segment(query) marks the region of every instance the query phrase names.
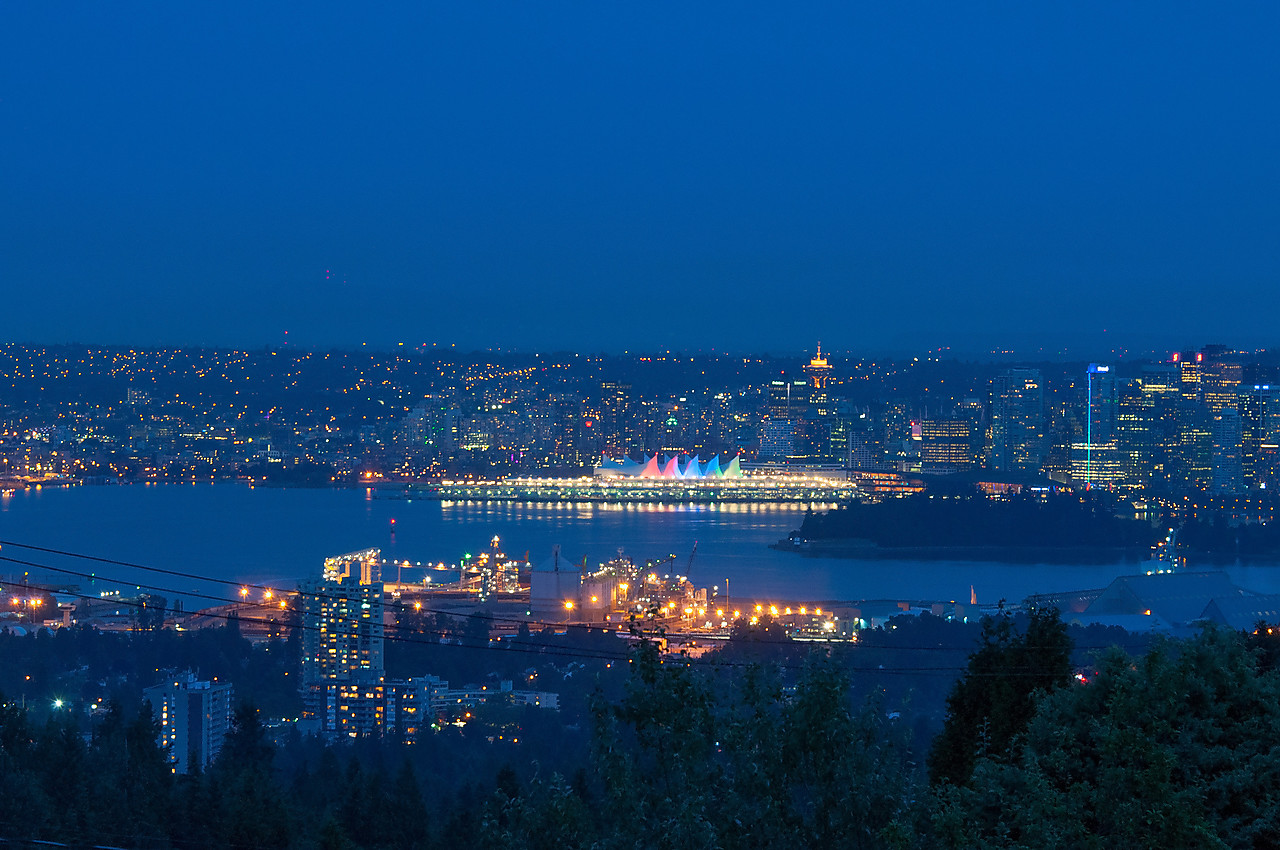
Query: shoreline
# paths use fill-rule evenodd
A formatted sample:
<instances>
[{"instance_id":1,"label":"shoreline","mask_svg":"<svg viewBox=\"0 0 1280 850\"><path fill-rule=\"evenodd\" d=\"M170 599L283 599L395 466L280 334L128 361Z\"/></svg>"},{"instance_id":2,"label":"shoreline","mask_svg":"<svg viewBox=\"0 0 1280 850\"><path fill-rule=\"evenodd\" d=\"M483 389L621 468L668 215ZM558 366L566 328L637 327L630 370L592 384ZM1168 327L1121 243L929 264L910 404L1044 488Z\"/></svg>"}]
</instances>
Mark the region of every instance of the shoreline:
<instances>
[{"instance_id":1,"label":"shoreline","mask_svg":"<svg viewBox=\"0 0 1280 850\"><path fill-rule=\"evenodd\" d=\"M979 546L934 546L882 547L867 540L828 540L806 541L799 545L786 538L769 545L770 549L810 558L835 558L849 560L886 561L901 560L994 562L1008 564L1075 564L1084 565L1143 564L1150 562L1150 551L1143 549L1116 547L1015 547L995 545ZM1188 551L1189 569L1212 569L1236 565L1261 566L1280 566L1280 556L1259 557L1221 556L1209 553Z\"/></svg>"}]
</instances>

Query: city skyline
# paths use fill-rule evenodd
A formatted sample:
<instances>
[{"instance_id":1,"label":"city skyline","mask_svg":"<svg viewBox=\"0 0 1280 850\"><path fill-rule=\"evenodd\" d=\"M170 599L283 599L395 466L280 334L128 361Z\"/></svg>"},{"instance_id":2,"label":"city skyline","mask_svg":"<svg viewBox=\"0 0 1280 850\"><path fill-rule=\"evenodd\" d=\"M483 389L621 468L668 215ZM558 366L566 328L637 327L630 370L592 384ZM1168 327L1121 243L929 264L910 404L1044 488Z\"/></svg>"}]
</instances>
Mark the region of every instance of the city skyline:
<instances>
[{"instance_id":1,"label":"city skyline","mask_svg":"<svg viewBox=\"0 0 1280 850\"><path fill-rule=\"evenodd\" d=\"M35 342L344 346L437 343L472 349L498 342L521 349L795 349L842 336L874 350L1093 347L1115 335L1149 349L1223 338L1251 348L1273 344L1268 317L1277 304L1276 120L1262 105L1280 80L1280 62L1267 41L1280 13L1267 7L1214 16L1191 6L1024 8L1014 10L850 8L787 15L761 6L619 9L392 6L373 16L312 9L305 18L236 3L216 10L94 12L68 17L42 6L8 11L0 53L0 151L9 163L0 250L10 339Z\"/></svg>"},{"instance_id":2,"label":"city skyline","mask_svg":"<svg viewBox=\"0 0 1280 850\"><path fill-rule=\"evenodd\" d=\"M46 348L0 344L0 481L16 487L47 482L222 479L313 486L430 482L435 497L555 498L565 486L582 496L580 478L594 474L593 495L653 501L687 493L647 485L657 479L683 484L699 478L698 499L780 498L739 479L743 473L798 470L800 489L787 497L809 498L808 468L876 493L920 492L938 474L960 488L1104 487L1183 497L1199 492L1246 495L1274 488L1278 473L1280 359L1275 352L1244 352L1209 343L1149 359L985 363L953 357L852 358L817 348L810 359L723 355L432 354L398 347L392 355L361 351ZM506 483L474 489L477 478Z\"/></svg>"},{"instance_id":3,"label":"city skyline","mask_svg":"<svg viewBox=\"0 0 1280 850\"><path fill-rule=\"evenodd\" d=\"M30 846L341 848L807 847L1279 846L1280 640L1280 119L1280 6L1172 3L968 4L575 3L174 4L7 4L0 13L0 784L0 843Z\"/></svg>"}]
</instances>

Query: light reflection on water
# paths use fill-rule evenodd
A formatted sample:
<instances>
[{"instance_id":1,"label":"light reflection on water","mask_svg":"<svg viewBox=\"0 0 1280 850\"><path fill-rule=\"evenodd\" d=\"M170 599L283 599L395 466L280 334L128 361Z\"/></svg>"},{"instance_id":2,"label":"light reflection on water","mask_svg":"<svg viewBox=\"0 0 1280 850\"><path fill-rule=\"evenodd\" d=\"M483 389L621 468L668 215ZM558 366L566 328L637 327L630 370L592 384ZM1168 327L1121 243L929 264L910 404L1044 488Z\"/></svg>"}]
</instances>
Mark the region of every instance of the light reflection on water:
<instances>
[{"instance_id":1,"label":"light reflection on water","mask_svg":"<svg viewBox=\"0 0 1280 850\"><path fill-rule=\"evenodd\" d=\"M763 504L677 505L597 503L451 503L381 499L364 490L284 490L206 484L22 490L0 500L0 538L237 581L288 583L317 574L324 556L379 545L387 558L415 562L456 562L464 553L479 551L495 533L509 555L543 562L557 543L568 560L593 565L615 557L619 548L638 561L672 556L683 573L696 540L699 546L690 571L695 583L722 586L728 578L734 596L793 600L880 599L968 599L971 585L981 601L1018 600L1031 593L1103 587L1116 576L1140 572L1141 565L1019 565L955 561L867 561L803 557L767 548L802 523L805 506ZM93 587L107 588L106 576L218 595L235 595L231 587L147 574L102 564L85 567L82 562L58 561L7 547L1 554L98 574ZM1264 592L1280 592L1280 568L1234 566L1227 570L1241 586ZM0 563L0 576L14 571L12 565ZM405 580L422 578L405 569Z\"/></svg>"}]
</instances>

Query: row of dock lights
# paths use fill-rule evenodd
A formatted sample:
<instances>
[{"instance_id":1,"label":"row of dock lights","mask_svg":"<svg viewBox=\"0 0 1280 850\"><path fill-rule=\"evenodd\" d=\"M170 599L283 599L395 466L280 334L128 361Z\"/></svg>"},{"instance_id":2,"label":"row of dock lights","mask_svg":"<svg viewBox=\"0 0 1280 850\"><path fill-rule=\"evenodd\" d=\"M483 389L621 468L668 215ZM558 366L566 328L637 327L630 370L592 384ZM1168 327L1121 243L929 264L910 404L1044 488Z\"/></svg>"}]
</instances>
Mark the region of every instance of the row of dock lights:
<instances>
[{"instance_id":1,"label":"row of dock lights","mask_svg":"<svg viewBox=\"0 0 1280 850\"><path fill-rule=\"evenodd\" d=\"M771 616L779 616L779 609L775 605L770 605L768 610ZM798 609L798 613L803 616L807 616L809 612L807 607L802 606ZM762 614L764 609L762 603L755 606L755 614ZM793 611L791 607L786 607L781 613L784 615L792 615ZM813 612L814 616L821 616L823 612L821 608L815 608ZM734 615L737 616L737 611Z\"/></svg>"},{"instance_id":2,"label":"row of dock lights","mask_svg":"<svg viewBox=\"0 0 1280 850\"><path fill-rule=\"evenodd\" d=\"M809 610L808 606L800 606L794 613L792 607L786 607L780 610L776 605L769 605L768 612L771 617L784 616L791 616L796 613L802 616L809 616ZM696 614L704 618L707 613L707 608L695 608L690 606L683 609L683 614L687 617L691 617ZM757 625L760 618L764 613L766 607L762 604L756 604L754 614L749 620L750 624ZM668 602L659 610L666 616L673 616L679 608L676 602ZM573 599L565 599L564 604L565 611L573 611L576 607ZM724 609L715 609L715 615L724 625L726 613ZM735 622L743 617L741 610L733 610L732 617ZM819 607L813 609L813 616L823 616L823 609ZM823 625L828 630L834 629L834 622L829 622ZM598 596L591 596L592 604L598 603ZM420 607L420 603L416 603L415 607ZM625 590L625 584L621 588Z\"/></svg>"},{"instance_id":3,"label":"row of dock lights","mask_svg":"<svg viewBox=\"0 0 1280 850\"><path fill-rule=\"evenodd\" d=\"M263 595L263 602L268 603L272 601L275 596L273 589L265 588ZM249 602L248 598L251 590L247 587L241 587L239 592L242 602L247 603ZM278 603L279 608L284 609L288 608L288 600L281 598Z\"/></svg>"}]
</instances>

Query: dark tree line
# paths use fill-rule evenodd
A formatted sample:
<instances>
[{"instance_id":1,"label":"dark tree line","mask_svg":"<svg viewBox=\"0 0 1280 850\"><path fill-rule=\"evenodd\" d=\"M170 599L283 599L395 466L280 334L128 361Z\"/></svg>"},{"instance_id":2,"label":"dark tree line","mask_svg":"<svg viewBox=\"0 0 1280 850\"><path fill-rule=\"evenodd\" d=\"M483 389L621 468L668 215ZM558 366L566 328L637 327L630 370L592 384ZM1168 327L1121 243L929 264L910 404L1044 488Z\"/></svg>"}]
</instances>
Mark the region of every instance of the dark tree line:
<instances>
[{"instance_id":1,"label":"dark tree line","mask_svg":"<svg viewBox=\"0 0 1280 850\"><path fill-rule=\"evenodd\" d=\"M1280 847L1280 636L1264 625L1246 635L1212 628L1189 640L1160 639L1137 655L1106 649L1077 675L1081 659L1056 611L1039 609L1024 616L994 615L977 627L976 647L949 694L942 731L930 741L915 741L900 705L864 671L863 649L875 660L901 631L921 648L940 636L945 624L921 618L866 637L866 646L804 650L785 645L752 664L744 642L724 654L721 666L694 664L642 640L620 671L616 689L596 688L580 732L587 744L581 759L556 759L554 751L511 747L485 738L543 715L496 711L461 730L447 729L411 746L365 740L337 746L298 736L274 744L255 710L243 705L219 758L206 773L174 777L156 743L156 724L148 709L113 705L85 731L65 712L41 722L14 702L0 701L0 836L131 847L422 848L830 848Z\"/></svg>"},{"instance_id":2,"label":"dark tree line","mask_svg":"<svg viewBox=\"0 0 1280 850\"><path fill-rule=\"evenodd\" d=\"M1216 561L1232 562L1238 559L1248 560L1252 559L1272 561L1280 559L1280 522L1232 524L1223 513L1217 513L1210 517L1190 517L1181 525L1178 539L1179 545L1199 556Z\"/></svg>"},{"instance_id":3,"label":"dark tree line","mask_svg":"<svg viewBox=\"0 0 1280 850\"><path fill-rule=\"evenodd\" d=\"M807 514L799 534L809 540L865 540L885 548L920 547L1092 548L1148 551L1155 541L1155 533L1149 522L1121 518L1115 515L1115 506L1097 498L1068 494L1054 494L1042 499L1031 496L1018 496L999 501L979 496L938 497L922 494L905 498L884 500L877 503L853 503L828 512Z\"/></svg>"},{"instance_id":4,"label":"dark tree line","mask_svg":"<svg viewBox=\"0 0 1280 850\"><path fill-rule=\"evenodd\" d=\"M234 682L239 696L250 699L271 716L295 716L301 711L296 676L300 647L297 641L273 640L255 645L241 635L234 620L225 627L179 632L156 628L129 633L107 632L85 627L38 631L25 637L0 632L0 692L41 705L60 698L66 703L105 704L113 700L130 710L138 704L143 689L166 677L162 671L193 671L203 678ZM153 626L163 610L164 600L151 596L155 603L138 612L139 626Z\"/></svg>"},{"instance_id":5,"label":"dark tree line","mask_svg":"<svg viewBox=\"0 0 1280 850\"><path fill-rule=\"evenodd\" d=\"M938 846L962 848L1121 847L1259 848L1280 846L1280 678L1269 661L1277 656L1276 638L1264 628L1257 634L1242 635L1213 628L1188 641L1164 641L1139 658L1111 649L1099 659L1097 675L1088 683L1038 692L1034 712L1009 747L981 753L966 781L941 785L932 797L927 828Z\"/></svg>"}]
</instances>

